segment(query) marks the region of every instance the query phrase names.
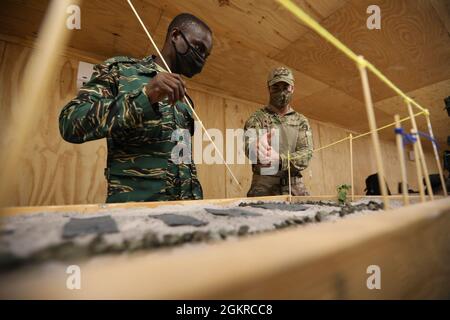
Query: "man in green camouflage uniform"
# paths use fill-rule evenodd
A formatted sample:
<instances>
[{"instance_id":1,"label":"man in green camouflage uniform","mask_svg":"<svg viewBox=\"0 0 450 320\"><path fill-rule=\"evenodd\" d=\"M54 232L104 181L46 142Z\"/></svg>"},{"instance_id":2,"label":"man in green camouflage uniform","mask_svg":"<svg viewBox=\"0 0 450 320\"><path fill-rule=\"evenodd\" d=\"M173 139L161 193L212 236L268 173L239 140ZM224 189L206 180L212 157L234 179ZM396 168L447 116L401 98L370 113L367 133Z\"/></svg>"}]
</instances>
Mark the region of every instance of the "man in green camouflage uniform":
<instances>
[{"instance_id":1,"label":"man in green camouflage uniform","mask_svg":"<svg viewBox=\"0 0 450 320\"><path fill-rule=\"evenodd\" d=\"M293 110L290 104L294 90L294 78L292 73L288 68L280 67L271 71L268 78L268 85L270 100L268 105L254 113L247 121L245 125L246 132L251 129L258 131L265 130L266 134L259 138L257 147L246 133L245 141L246 155L254 153L258 155L258 161L252 164L253 175L251 187L247 195L249 197L288 194L289 190L288 167L288 151L290 156L291 186L292 195L309 195L303 182L301 173L308 165L312 156L313 145L311 129L307 119L299 113ZM274 129L278 134L278 151L271 147L269 142L274 135ZM279 164L270 174L264 171L269 162Z\"/></svg>"},{"instance_id":2,"label":"man in green camouflage uniform","mask_svg":"<svg viewBox=\"0 0 450 320\"><path fill-rule=\"evenodd\" d=\"M158 57L150 56L142 60L126 57L114 57L96 66L91 80L79 91L78 95L63 108L59 119L60 131L63 138L72 143L80 143L103 138L107 139L108 154L105 172L108 183L108 194L106 202L151 201L202 199L202 189L197 177L196 167L193 163L180 163L172 159L171 152L178 142L172 138L174 131L186 129L193 135L194 125L192 110L182 101L185 94L185 83L179 74L191 77L200 72L212 48L212 32L204 22L189 14L181 14L174 18L169 27L162 54L173 73L169 73L164 70L162 60Z\"/></svg>"}]
</instances>

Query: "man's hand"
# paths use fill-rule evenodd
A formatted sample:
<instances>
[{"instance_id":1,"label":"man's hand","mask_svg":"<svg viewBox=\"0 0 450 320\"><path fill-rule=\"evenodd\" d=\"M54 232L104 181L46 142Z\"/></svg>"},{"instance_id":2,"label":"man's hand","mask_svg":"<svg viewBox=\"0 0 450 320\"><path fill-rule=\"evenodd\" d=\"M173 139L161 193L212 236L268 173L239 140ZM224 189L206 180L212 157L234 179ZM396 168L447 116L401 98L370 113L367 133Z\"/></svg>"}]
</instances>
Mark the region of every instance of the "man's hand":
<instances>
[{"instance_id":1,"label":"man's hand","mask_svg":"<svg viewBox=\"0 0 450 320\"><path fill-rule=\"evenodd\" d=\"M279 161L279 155L277 151L273 149L270 145L271 140L271 136L275 134L273 129L272 128L271 132L267 133L261 137L259 141L257 151L258 149L258 158L259 162L265 166L269 167L275 162Z\"/></svg>"},{"instance_id":2,"label":"man's hand","mask_svg":"<svg viewBox=\"0 0 450 320\"><path fill-rule=\"evenodd\" d=\"M146 93L151 103L159 102L163 100L167 97L170 104L174 104L178 101L182 100L185 94L186 90L186 85L184 81L180 75L172 73L167 73L161 72L151 79L146 86Z\"/></svg>"}]
</instances>

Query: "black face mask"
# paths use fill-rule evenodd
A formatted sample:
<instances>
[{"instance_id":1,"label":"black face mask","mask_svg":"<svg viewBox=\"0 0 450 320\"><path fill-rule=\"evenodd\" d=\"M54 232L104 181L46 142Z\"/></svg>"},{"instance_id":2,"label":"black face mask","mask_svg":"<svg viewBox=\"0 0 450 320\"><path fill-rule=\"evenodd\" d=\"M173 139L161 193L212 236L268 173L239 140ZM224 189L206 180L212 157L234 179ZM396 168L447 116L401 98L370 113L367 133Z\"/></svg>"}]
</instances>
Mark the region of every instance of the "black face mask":
<instances>
[{"instance_id":1,"label":"black face mask","mask_svg":"<svg viewBox=\"0 0 450 320\"><path fill-rule=\"evenodd\" d=\"M196 74L200 73L203 67L205 62L205 58L189 43L183 33L179 31L188 47L185 53L180 53L177 49L174 42L172 41L176 54L176 72L180 73L190 78Z\"/></svg>"}]
</instances>

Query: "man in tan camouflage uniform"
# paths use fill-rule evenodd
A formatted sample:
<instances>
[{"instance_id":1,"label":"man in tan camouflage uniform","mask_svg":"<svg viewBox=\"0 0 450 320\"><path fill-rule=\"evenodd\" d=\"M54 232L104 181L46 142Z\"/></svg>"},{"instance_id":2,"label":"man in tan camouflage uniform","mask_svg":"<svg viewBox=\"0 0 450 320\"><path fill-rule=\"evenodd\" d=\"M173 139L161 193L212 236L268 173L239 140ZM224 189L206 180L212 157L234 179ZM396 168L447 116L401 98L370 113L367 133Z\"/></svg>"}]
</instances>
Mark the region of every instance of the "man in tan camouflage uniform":
<instances>
[{"instance_id":1,"label":"man in tan camouflage uniform","mask_svg":"<svg viewBox=\"0 0 450 320\"><path fill-rule=\"evenodd\" d=\"M252 183L247 195L249 197L288 194L289 190L288 177L288 150L290 155L291 187L292 195L308 195L302 179L301 172L307 167L312 156L313 145L311 129L307 119L299 113L293 110L290 104L294 90L294 78L290 69L284 67L280 67L270 71L268 79L268 85L270 100L268 105L254 113L247 121L245 125L246 132L251 129L258 131L265 130L266 134L261 137L256 147L247 134L245 141L246 155L253 151L258 154L257 162L252 164L253 176ZM271 138L276 131L279 137L278 150L271 147ZM263 170L270 163L279 163L278 167L269 174Z\"/></svg>"},{"instance_id":2,"label":"man in tan camouflage uniform","mask_svg":"<svg viewBox=\"0 0 450 320\"><path fill-rule=\"evenodd\" d=\"M142 60L126 57L114 57L96 66L91 80L79 91L78 95L65 106L61 112L59 122L61 135L67 141L73 143L81 143L106 137L108 149L107 166L105 173L108 183L108 193L107 202L152 201L199 199L203 197L194 163L179 163L171 158L171 152L178 142L174 140L172 134L180 129L193 133L194 122L191 110L182 100L185 94L185 83L179 74L190 77L201 72L203 66L212 49L212 32L204 22L189 14L180 14L170 23L162 54L173 73L169 73L163 69L163 63L160 57L150 56Z\"/></svg>"}]
</instances>

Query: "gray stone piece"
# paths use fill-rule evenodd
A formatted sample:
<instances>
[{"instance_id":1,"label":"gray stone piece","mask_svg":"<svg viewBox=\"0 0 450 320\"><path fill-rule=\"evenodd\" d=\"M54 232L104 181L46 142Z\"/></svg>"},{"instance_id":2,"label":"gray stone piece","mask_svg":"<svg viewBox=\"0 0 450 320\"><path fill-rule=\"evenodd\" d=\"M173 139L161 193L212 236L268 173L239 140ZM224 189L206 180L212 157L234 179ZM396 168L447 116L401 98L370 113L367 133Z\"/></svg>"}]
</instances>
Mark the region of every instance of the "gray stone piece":
<instances>
[{"instance_id":1,"label":"gray stone piece","mask_svg":"<svg viewBox=\"0 0 450 320\"><path fill-rule=\"evenodd\" d=\"M71 218L69 222L64 225L62 235L63 238L73 238L79 236L90 234L100 234L115 233L119 232L116 222L109 216L99 216L101 217L83 218Z\"/></svg>"},{"instance_id":2,"label":"gray stone piece","mask_svg":"<svg viewBox=\"0 0 450 320\"><path fill-rule=\"evenodd\" d=\"M205 208L205 212L206 211L211 214L218 216L240 217L255 216L261 216L261 214L256 213L246 210L239 208L221 209Z\"/></svg>"},{"instance_id":3,"label":"gray stone piece","mask_svg":"<svg viewBox=\"0 0 450 320\"><path fill-rule=\"evenodd\" d=\"M159 215L150 215L149 217L158 219L162 220L165 224L172 227L181 226L193 226L197 227L206 225L209 223L208 222L200 220L197 219L190 216L174 214L161 214Z\"/></svg>"},{"instance_id":4,"label":"gray stone piece","mask_svg":"<svg viewBox=\"0 0 450 320\"><path fill-rule=\"evenodd\" d=\"M249 206L255 208L260 208L270 210L291 211L304 211L308 209L308 207L304 205L293 203L261 203L257 202L259 203L251 203L245 204L243 203L239 205L242 206Z\"/></svg>"}]
</instances>

